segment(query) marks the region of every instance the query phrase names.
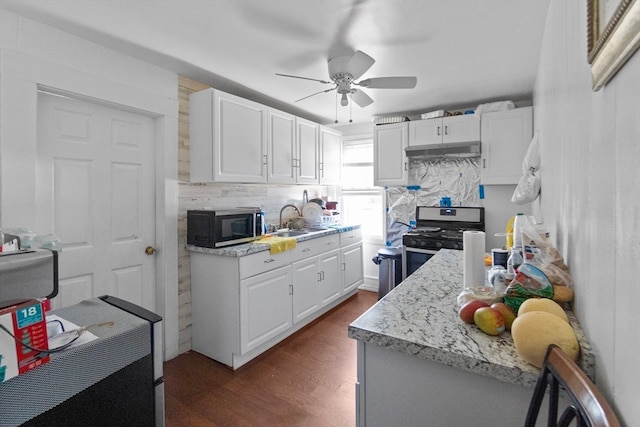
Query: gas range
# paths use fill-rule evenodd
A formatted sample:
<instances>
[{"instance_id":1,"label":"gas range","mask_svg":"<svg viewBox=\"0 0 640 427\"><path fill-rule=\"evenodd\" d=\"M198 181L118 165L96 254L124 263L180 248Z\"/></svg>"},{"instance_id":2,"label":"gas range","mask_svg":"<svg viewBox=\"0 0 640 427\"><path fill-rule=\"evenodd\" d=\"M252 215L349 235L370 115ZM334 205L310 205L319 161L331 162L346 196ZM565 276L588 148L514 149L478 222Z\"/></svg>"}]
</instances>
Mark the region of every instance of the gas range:
<instances>
[{"instance_id":1,"label":"gas range","mask_svg":"<svg viewBox=\"0 0 640 427\"><path fill-rule=\"evenodd\" d=\"M462 249L462 242L463 232L469 230L484 231L484 207L441 207L419 206L416 211L416 227L403 236L403 246L430 249L448 248L453 249Z\"/></svg>"},{"instance_id":2,"label":"gas range","mask_svg":"<svg viewBox=\"0 0 640 427\"><path fill-rule=\"evenodd\" d=\"M484 217L484 207L442 207L418 206L416 212L416 227L403 235L403 278L405 278L418 268L439 250L443 248L448 249L463 250L463 232L468 230L483 231L485 226Z\"/></svg>"}]
</instances>

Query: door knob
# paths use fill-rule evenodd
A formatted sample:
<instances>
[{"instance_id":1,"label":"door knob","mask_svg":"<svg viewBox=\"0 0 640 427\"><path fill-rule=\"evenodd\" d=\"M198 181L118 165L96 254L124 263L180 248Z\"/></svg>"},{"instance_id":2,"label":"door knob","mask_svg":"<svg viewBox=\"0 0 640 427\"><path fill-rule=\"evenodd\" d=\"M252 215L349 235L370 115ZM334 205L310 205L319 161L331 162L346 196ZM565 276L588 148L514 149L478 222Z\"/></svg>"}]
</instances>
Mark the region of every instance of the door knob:
<instances>
[{"instance_id":1,"label":"door knob","mask_svg":"<svg viewBox=\"0 0 640 427\"><path fill-rule=\"evenodd\" d=\"M145 250L145 254L147 255L151 255L155 254L156 250L155 248L151 246L147 246Z\"/></svg>"}]
</instances>

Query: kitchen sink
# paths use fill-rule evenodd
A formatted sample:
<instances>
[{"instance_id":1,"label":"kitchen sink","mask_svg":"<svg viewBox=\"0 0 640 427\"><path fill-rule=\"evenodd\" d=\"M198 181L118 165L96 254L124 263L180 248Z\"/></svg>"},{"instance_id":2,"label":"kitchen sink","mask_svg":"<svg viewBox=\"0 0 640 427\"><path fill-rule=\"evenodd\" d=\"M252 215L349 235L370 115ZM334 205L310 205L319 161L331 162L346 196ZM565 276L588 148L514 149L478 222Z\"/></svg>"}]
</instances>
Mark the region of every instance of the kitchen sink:
<instances>
[{"instance_id":1,"label":"kitchen sink","mask_svg":"<svg viewBox=\"0 0 640 427\"><path fill-rule=\"evenodd\" d=\"M274 234L275 236L286 237L293 237L319 232L329 230L325 227L304 227L306 228L298 229L281 231Z\"/></svg>"},{"instance_id":2,"label":"kitchen sink","mask_svg":"<svg viewBox=\"0 0 640 427\"><path fill-rule=\"evenodd\" d=\"M277 236L284 237L293 237L302 235L307 234L309 234L309 231L303 230L290 230L288 231L283 231L276 233Z\"/></svg>"}]
</instances>

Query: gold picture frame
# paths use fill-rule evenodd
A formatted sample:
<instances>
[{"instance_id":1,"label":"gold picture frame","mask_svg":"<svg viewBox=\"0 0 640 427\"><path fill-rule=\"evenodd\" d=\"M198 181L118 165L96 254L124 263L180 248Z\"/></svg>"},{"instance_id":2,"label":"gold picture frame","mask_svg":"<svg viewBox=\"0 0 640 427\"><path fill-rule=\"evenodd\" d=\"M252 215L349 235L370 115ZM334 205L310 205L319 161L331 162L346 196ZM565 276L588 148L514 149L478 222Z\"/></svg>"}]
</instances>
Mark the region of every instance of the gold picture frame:
<instances>
[{"instance_id":1,"label":"gold picture frame","mask_svg":"<svg viewBox=\"0 0 640 427\"><path fill-rule=\"evenodd\" d=\"M605 7L607 1L612 4L614 0L587 0L588 50L588 61L591 65L593 91L597 91L607 84L616 73L640 46L640 0L620 0L617 6L611 13L606 13Z\"/></svg>"}]
</instances>

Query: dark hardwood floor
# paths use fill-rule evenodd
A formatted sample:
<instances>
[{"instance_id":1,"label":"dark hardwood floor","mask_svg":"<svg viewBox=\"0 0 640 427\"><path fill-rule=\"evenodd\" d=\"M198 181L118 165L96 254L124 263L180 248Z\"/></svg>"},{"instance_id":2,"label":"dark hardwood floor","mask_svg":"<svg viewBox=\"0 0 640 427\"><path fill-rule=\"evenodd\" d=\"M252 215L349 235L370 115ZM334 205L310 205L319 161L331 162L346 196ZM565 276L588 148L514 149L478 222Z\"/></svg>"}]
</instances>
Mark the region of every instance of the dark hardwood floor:
<instances>
[{"instance_id":1,"label":"dark hardwood floor","mask_svg":"<svg viewBox=\"0 0 640 427\"><path fill-rule=\"evenodd\" d=\"M166 415L166 426L303 426L308 427L355 426L356 341L347 337L347 326L377 301L377 293L360 290L356 295L252 361L235 371L193 351L181 355L164 364Z\"/></svg>"}]
</instances>

